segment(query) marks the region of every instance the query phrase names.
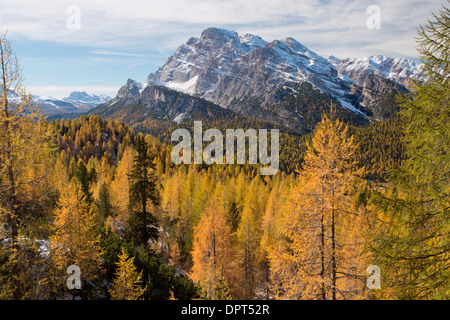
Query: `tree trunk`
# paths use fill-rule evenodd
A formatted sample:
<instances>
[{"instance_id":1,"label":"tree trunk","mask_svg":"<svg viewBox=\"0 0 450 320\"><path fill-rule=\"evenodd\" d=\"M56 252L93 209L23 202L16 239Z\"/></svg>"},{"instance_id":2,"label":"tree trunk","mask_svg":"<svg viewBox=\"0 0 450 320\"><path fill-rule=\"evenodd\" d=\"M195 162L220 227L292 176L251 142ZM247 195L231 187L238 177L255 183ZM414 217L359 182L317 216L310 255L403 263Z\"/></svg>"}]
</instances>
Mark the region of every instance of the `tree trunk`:
<instances>
[{"instance_id":1,"label":"tree trunk","mask_svg":"<svg viewBox=\"0 0 450 320\"><path fill-rule=\"evenodd\" d=\"M142 215L143 239L143 243L146 248L148 246L148 242L147 225L147 208L146 210L147 204L147 196L146 192L145 183L147 180L145 169L146 168L142 167L144 177L141 180L141 189L142 195L141 193L142 203Z\"/></svg>"},{"instance_id":2,"label":"tree trunk","mask_svg":"<svg viewBox=\"0 0 450 320\"><path fill-rule=\"evenodd\" d=\"M331 272L332 289L331 287L332 300L336 300L336 249L335 228L335 210L336 209L332 208L331 213L331 264Z\"/></svg>"},{"instance_id":3,"label":"tree trunk","mask_svg":"<svg viewBox=\"0 0 450 320\"><path fill-rule=\"evenodd\" d=\"M320 224L321 230L320 237L321 243L320 250L321 268L320 275L322 283L321 284L321 296L322 300L326 300L325 279L325 236L324 215L324 194L323 181L321 184L321 191L320 198L321 196L320 218Z\"/></svg>"}]
</instances>

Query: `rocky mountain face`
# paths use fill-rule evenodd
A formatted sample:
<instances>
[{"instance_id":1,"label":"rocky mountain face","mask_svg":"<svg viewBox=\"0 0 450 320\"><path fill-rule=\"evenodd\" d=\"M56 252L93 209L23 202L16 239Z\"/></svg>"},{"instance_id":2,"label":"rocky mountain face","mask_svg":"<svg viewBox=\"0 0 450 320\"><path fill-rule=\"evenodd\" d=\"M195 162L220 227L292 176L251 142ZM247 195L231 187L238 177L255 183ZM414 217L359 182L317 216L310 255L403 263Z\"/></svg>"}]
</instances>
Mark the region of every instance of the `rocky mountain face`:
<instances>
[{"instance_id":1,"label":"rocky mountain face","mask_svg":"<svg viewBox=\"0 0 450 320\"><path fill-rule=\"evenodd\" d=\"M191 110L187 106L192 104L194 99L202 99L239 114L276 123L299 132L306 132L312 130L329 102L334 102L338 107L340 115L351 123L359 123L374 120L381 120L389 114L385 109L390 107L380 106L379 102L394 91L407 92L406 84L409 78L420 79L420 65L407 59L396 59L380 56L358 59L341 60L331 57L327 59L320 56L292 38L287 38L268 42L257 36L248 34L240 35L235 32L217 28L209 28L202 32L201 36L189 39L185 44L181 45L159 70L149 75L147 81L142 84L130 79L113 100L101 106L105 112L107 107L114 109L119 105L139 105L147 111L175 122L186 121ZM162 89L164 87L183 94L176 99L186 99L186 102L174 101Z\"/></svg>"},{"instance_id":2,"label":"rocky mountain face","mask_svg":"<svg viewBox=\"0 0 450 320\"><path fill-rule=\"evenodd\" d=\"M294 39L290 38L274 41L269 43L257 36L247 34L240 36L235 32L216 28L209 28L203 32L200 38L192 38L178 49L156 73L149 75L146 85L160 85L201 97L240 114L276 122L297 130L304 127L302 115L287 107L279 90L295 90L297 84L308 83L322 95L322 100L333 98L340 104L362 117L364 114L358 103L352 104L358 98L350 96L350 88L354 81L344 77L340 77L336 68L326 59L316 54Z\"/></svg>"},{"instance_id":3,"label":"rocky mountain face","mask_svg":"<svg viewBox=\"0 0 450 320\"><path fill-rule=\"evenodd\" d=\"M114 99L91 110L87 115L98 115L107 119L115 119L124 122L138 131L148 133L160 138L169 144L172 130L177 127L191 128L194 121L202 120L203 128L225 128L262 129L279 128L281 132L290 132L290 134L298 135L298 133L272 123L238 114L230 110L221 107L204 99L183 93L163 86L157 86L151 85L141 89L139 84L131 80L127 85L121 88L120 93Z\"/></svg>"},{"instance_id":4,"label":"rocky mountain face","mask_svg":"<svg viewBox=\"0 0 450 320\"><path fill-rule=\"evenodd\" d=\"M147 86L144 88L138 83L129 79L126 85L121 88L117 96L107 103L99 106L92 110L91 114L99 114L107 116L113 114L117 114L125 109L129 112L123 116L131 116L134 114L141 117L151 117L155 119L168 120L178 123L191 119L193 114L200 111L205 112L205 115L214 116L214 114L223 110L222 108L202 99L177 91L161 86Z\"/></svg>"},{"instance_id":5,"label":"rocky mountain face","mask_svg":"<svg viewBox=\"0 0 450 320\"><path fill-rule=\"evenodd\" d=\"M355 82L352 93L360 97L359 102L372 112L372 118L376 120L383 120L388 115L392 114L391 110L386 110L385 101L388 96L394 99L393 91L403 94L407 93L409 88L413 82L420 82L422 77L422 64L403 58L392 58L379 55L355 59L345 59L341 60L332 56L327 59L336 67L340 73L348 77Z\"/></svg>"}]
</instances>

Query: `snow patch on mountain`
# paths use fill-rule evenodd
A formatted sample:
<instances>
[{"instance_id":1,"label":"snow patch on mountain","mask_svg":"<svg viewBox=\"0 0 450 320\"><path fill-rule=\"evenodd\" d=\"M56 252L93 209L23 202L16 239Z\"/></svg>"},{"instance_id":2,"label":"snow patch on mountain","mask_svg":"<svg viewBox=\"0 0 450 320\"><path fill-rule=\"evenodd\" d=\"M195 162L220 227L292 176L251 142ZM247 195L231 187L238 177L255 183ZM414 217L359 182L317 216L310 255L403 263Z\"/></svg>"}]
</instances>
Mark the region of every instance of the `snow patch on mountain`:
<instances>
[{"instance_id":1,"label":"snow patch on mountain","mask_svg":"<svg viewBox=\"0 0 450 320\"><path fill-rule=\"evenodd\" d=\"M198 79L198 75L185 82L180 83L174 82L168 82L164 83L164 85L171 89L185 93L190 94L195 94L195 87L197 83Z\"/></svg>"},{"instance_id":2,"label":"snow patch on mountain","mask_svg":"<svg viewBox=\"0 0 450 320\"><path fill-rule=\"evenodd\" d=\"M175 123L180 124L182 122L183 122L184 119L187 114L188 113L180 113L180 114L176 116L173 120Z\"/></svg>"},{"instance_id":3,"label":"snow patch on mountain","mask_svg":"<svg viewBox=\"0 0 450 320\"><path fill-rule=\"evenodd\" d=\"M365 114L361 111L355 108L352 103L344 99L340 98L338 100L342 107L343 107L354 112L359 114L363 116L365 116Z\"/></svg>"},{"instance_id":4,"label":"snow patch on mountain","mask_svg":"<svg viewBox=\"0 0 450 320\"><path fill-rule=\"evenodd\" d=\"M256 48L260 48L265 46L268 43L260 37L255 35L249 34L245 34L240 36L239 35L239 39L240 43L246 45L250 48L251 48L251 51Z\"/></svg>"}]
</instances>

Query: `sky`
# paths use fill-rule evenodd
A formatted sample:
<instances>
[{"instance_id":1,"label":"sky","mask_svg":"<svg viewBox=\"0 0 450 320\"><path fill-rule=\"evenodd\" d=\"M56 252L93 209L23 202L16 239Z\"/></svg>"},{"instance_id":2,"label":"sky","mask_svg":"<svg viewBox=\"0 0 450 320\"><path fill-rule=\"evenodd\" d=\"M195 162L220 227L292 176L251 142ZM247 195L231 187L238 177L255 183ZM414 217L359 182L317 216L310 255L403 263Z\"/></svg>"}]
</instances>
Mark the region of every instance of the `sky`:
<instances>
[{"instance_id":1,"label":"sky","mask_svg":"<svg viewBox=\"0 0 450 320\"><path fill-rule=\"evenodd\" d=\"M144 83L149 74L155 72L179 46L192 37L199 37L204 29L211 27L220 27L243 34L248 33L260 36L267 41L292 37L320 55L326 57L333 55L339 58L354 58L381 54L393 57L404 57L418 60L415 40L418 28L431 18L431 12L437 13L447 0L249 0L108 0L0 0L0 34L5 33L20 61L25 79L24 85L32 94L49 95L58 98L66 97L73 91L107 94L113 97L128 78Z\"/></svg>"}]
</instances>

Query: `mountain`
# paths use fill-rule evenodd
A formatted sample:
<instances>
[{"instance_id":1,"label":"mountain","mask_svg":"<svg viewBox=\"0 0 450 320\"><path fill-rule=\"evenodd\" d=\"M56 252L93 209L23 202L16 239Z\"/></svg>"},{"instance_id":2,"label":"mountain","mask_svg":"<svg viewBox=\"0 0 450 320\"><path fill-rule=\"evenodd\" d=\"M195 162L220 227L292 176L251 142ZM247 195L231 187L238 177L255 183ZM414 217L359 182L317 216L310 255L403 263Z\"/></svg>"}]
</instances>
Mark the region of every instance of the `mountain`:
<instances>
[{"instance_id":1,"label":"mountain","mask_svg":"<svg viewBox=\"0 0 450 320\"><path fill-rule=\"evenodd\" d=\"M152 85L148 85L144 86L132 79L128 79L126 85L120 88L115 98L108 102L92 109L89 113L91 115L99 115L105 118L113 118L124 122L134 127L139 127L143 131L152 133L156 135L160 132L152 127L156 126L159 129L167 127L191 120L206 120L211 121L215 119L228 119L237 115L233 111L225 109L207 100L178 91L172 89L164 86Z\"/></svg>"},{"instance_id":2,"label":"mountain","mask_svg":"<svg viewBox=\"0 0 450 320\"><path fill-rule=\"evenodd\" d=\"M128 124L140 131L146 132L157 136L170 127L174 127L182 123L191 122L195 120L201 120L208 126L212 127L213 123L221 127L230 122L254 122L258 120L238 114L231 110L225 109L205 99L193 96L162 86L158 86L150 85L143 88L140 84L133 80L129 79L126 85L122 87L116 97L107 103L98 106L90 111L87 115L99 115L107 119L116 119ZM274 127L274 125L263 121L259 122L265 124L267 128Z\"/></svg>"},{"instance_id":3,"label":"mountain","mask_svg":"<svg viewBox=\"0 0 450 320\"><path fill-rule=\"evenodd\" d=\"M104 95L97 95L95 94L91 95L84 92L75 92L77 91L71 93L68 97L61 99L57 99L50 96L46 96L32 95L32 102L38 104L44 114L51 115L63 114L72 113L85 113L97 105L102 104L112 99L108 96Z\"/></svg>"},{"instance_id":4,"label":"mountain","mask_svg":"<svg viewBox=\"0 0 450 320\"><path fill-rule=\"evenodd\" d=\"M105 119L115 119L127 124L138 132L148 133L156 137L162 142L171 144L171 134L177 128L186 128L193 134L193 121L202 121L202 129L216 128L223 132L230 128L241 128L245 130L251 128L256 130L263 129L279 129L280 135L280 144L286 147L280 153L280 169L289 172L293 172L305 149L305 137L294 131L274 123L238 114L229 109L225 109L207 100L184 93L162 86L149 85L144 87L138 82L129 79L126 84L119 91L115 99L91 109L88 115L98 115Z\"/></svg>"},{"instance_id":5,"label":"mountain","mask_svg":"<svg viewBox=\"0 0 450 320\"><path fill-rule=\"evenodd\" d=\"M405 58L394 58L379 55L375 56L341 60L331 55L328 59L336 68L340 73L354 81L359 86L354 86L355 94L360 96L360 103L372 112L372 118L376 120L383 120L391 116L398 111L398 106L392 103L395 99L395 93L399 93L404 94L408 92L413 82L420 82L422 78L422 64L416 62Z\"/></svg>"},{"instance_id":6,"label":"mountain","mask_svg":"<svg viewBox=\"0 0 450 320\"><path fill-rule=\"evenodd\" d=\"M73 103L64 101L64 100L54 98L50 96L46 96L32 95L32 103L37 103L39 107L43 112L43 113L47 115L51 115L69 113L82 113L86 112L91 109L87 106L81 105L77 105Z\"/></svg>"},{"instance_id":7,"label":"mountain","mask_svg":"<svg viewBox=\"0 0 450 320\"><path fill-rule=\"evenodd\" d=\"M107 102L111 100L111 97L108 96L103 94L89 94L85 92L73 91L69 96L65 98L63 98L63 101L72 103L76 105L82 105L91 107L91 108L96 106Z\"/></svg>"},{"instance_id":8,"label":"mountain","mask_svg":"<svg viewBox=\"0 0 450 320\"><path fill-rule=\"evenodd\" d=\"M149 75L147 82L142 86L155 85L164 86L203 98L216 104L241 114L278 123L298 131L306 130L309 124L304 121L307 111L306 100L299 106L290 105L284 98L290 94L295 95L303 94L309 83L315 91L312 95L318 98L317 102L332 99L349 110L348 117L361 120L365 115L357 103L353 104L358 98L349 95L353 81L345 77L340 77L335 67L326 59L318 55L292 38L267 42L257 36L248 34L240 36L235 32L216 28L210 28L203 31L200 38L190 38L186 44L181 45L158 72Z\"/></svg>"},{"instance_id":9,"label":"mountain","mask_svg":"<svg viewBox=\"0 0 450 320\"><path fill-rule=\"evenodd\" d=\"M393 58L380 55L366 57L349 59L339 59L331 55L328 59L336 68L341 73L348 77L360 85L363 85L367 77L371 75L381 76L390 80L398 83L406 87L410 86L410 81L420 81L422 74L422 64L405 58Z\"/></svg>"},{"instance_id":10,"label":"mountain","mask_svg":"<svg viewBox=\"0 0 450 320\"><path fill-rule=\"evenodd\" d=\"M85 112L89 109L84 108L80 108L71 103L48 96L31 95L31 104L38 104L38 105L45 115L51 115L65 113L73 113L71 112L81 113ZM22 96L16 92L12 90L8 90L7 97L8 97L9 103L18 104L22 102Z\"/></svg>"},{"instance_id":11,"label":"mountain","mask_svg":"<svg viewBox=\"0 0 450 320\"><path fill-rule=\"evenodd\" d=\"M249 34L240 35L235 32L217 28L207 28L198 38L193 37L179 47L160 69L149 75L145 84L129 79L113 100L93 110L93 114L120 114L124 116L124 111L119 108L139 107L146 110L141 116L153 114L153 121L162 120L176 123L187 121L192 110L181 106L191 105L195 99L200 99L240 115L272 122L301 133L310 132L321 119L321 114L328 111L328 103L335 102L339 116L346 121L356 125L375 120L382 120L395 114L396 108L387 97L392 97L398 92L404 93L408 91L405 85L409 76L420 77L419 66L407 59L394 59L381 56L359 59L340 60L334 57L324 58L292 38L286 38L267 42L258 36ZM164 94L162 88L183 94L175 103Z\"/></svg>"}]
</instances>

